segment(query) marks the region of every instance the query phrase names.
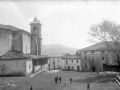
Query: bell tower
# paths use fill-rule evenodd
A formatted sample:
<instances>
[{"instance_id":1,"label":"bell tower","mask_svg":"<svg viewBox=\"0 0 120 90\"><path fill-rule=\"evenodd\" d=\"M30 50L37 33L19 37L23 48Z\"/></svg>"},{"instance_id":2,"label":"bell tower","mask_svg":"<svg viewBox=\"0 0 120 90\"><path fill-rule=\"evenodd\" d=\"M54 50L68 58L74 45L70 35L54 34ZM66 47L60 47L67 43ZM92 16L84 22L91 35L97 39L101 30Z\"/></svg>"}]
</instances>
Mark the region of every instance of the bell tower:
<instances>
[{"instance_id":1,"label":"bell tower","mask_svg":"<svg viewBox=\"0 0 120 90\"><path fill-rule=\"evenodd\" d=\"M41 26L42 26L39 20L37 20L36 15L33 21L34 22L30 22L31 32L31 54L37 55L41 55L41 46L42 42L41 33Z\"/></svg>"}]
</instances>

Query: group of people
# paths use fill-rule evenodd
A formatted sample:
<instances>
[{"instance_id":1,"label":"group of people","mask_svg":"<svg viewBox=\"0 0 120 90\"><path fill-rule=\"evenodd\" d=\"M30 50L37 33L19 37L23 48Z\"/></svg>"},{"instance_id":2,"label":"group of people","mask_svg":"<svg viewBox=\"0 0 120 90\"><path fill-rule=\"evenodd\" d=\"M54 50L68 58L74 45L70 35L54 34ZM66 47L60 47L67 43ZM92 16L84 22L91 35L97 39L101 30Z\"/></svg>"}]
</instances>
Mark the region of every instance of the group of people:
<instances>
[{"instance_id":1,"label":"group of people","mask_svg":"<svg viewBox=\"0 0 120 90\"><path fill-rule=\"evenodd\" d=\"M59 81L61 84L62 78L62 77L57 75L55 78L55 83L57 84ZM67 84L67 80L64 80L64 84L66 87ZM72 78L70 76L70 80L69 78L70 81L70 85L72 82Z\"/></svg>"},{"instance_id":2,"label":"group of people","mask_svg":"<svg viewBox=\"0 0 120 90\"><path fill-rule=\"evenodd\" d=\"M55 78L55 83L57 84L59 81L61 84L62 78L62 77L57 75ZM66 87L67 83L67 80L64 80L64 84ZM72 83L72 78L70 77L69 81L70 79L70 83ZM31 85L30 90L33 90L33 87Z\"/></svg>"},{"instance_id":3,"label":"group of people","mask_svg":"<svg viewBox=\"0 0 120 90\"><path fill-rule=\"evenodd\" d=\"M62 77L57 75L55 78L55 83L57 84L59 81L61 83L62 78L60 78Z\"/></svg>"}]
</instances>

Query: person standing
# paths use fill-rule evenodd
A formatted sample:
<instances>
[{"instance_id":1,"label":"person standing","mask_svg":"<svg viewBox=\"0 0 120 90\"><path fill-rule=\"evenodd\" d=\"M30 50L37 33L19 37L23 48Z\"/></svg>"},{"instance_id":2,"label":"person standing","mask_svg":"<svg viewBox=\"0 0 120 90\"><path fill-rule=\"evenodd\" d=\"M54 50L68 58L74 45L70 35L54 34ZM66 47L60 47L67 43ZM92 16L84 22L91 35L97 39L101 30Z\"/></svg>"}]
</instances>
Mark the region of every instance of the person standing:
<instances>
[{"instance_id":1,"label":"person standing","mask_svg":"<svg viewBox=\"0 0 120 90\"><path fill-rule=\"evenodd\" d=\"M65 87L67 84L67 80L64 81Z\"/></svg>"},{"instance_id":2,"label":"person standing","mask_svg":"<svg viewBox=\"0 0 120 90\"><path fill-rule=\"evenodd\" d=\"M58 81L58 74L55 78L55 82L57 85Z\"/></svg>"},{"instance_id":3,"label":"person standing","mask_svg":"<svg viewBox=\"0 0 120 90\"><path fill-rule=\"evenodd\" d=\"M87 90L90 90L90 84L88 82L87 86Z\"/></svg>"},{"instance_id":4,"label":"person standing","mask_svg":"<svg viewBox=\"0 0 120 90\"><path fill-rule=\"evenodd\" d=\"M70 83L72 83L72 78L70 76Z\"/></svg>"},{"instance_id":5,"label":"person standing","mask_svg":"<svg viewBox=\"0 0 120 90\"><path fill-rule=\"evenodd\" d=\"M31 85L30 90L33 90L33 87Z\"/></svg>"},{"instance_id":6,"label":"person standing","mask_svg":"<svg viewBox=\"0 0 120 90\"><path fill-rule=\"evenodd\" d=\"M59 78L60 84L62 79L60 75Z\"/></svg>"},{"instance_id":7,"label":"person standing","mask_svg":"<svg viewBox=\"0 0 120 90\"><path fill-rule=\"evenodd\" d=\"M56 81L58 84L59 77L57 74Z\"/></svg>"},{"instance_id":8,"label":"person standing","mask_svg":"<svg viewBox=\"0 0 120 90\"><path fill-rule=\"evenodd\" d=\"M55 82L57 85L57 77L55 77Z\"/></svg>"}]
</instances>

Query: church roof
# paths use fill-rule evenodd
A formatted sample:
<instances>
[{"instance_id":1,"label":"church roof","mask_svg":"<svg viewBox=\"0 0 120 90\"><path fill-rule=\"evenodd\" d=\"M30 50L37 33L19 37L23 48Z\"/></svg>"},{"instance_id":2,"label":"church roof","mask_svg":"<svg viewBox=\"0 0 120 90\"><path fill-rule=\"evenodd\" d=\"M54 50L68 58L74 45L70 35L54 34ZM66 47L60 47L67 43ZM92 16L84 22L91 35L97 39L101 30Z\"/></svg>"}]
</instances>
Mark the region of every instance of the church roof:
<instances>
[{"instance_id":1,"label":"church roof","mask_svg":"<svg viewBox=\"0 0 120 90\"><path fill-rule=\"evenodd\" d=\"M32 24L37 23L41 25L42 26L39 20L38 20L36 16L35 17L33 21L34 22L29 23Z\"/></svg>"},{"instance_id":2,"label":"church roof","mask_svg":"<svg viewBox=\"0 0 120 90\"><path fill-rule=\"evenodd\" d=\"M22 59L31 58L26 56L25 55L25 54L15 51L8 51L8 52L1 56L0 55L0 60L4 60L15 59Z\"/></svg>"},{"instance_id":3,"label":"church roof","mask_svg":"<svg viewBox=\"0 0 120 90\"><path fill-rule=\"evenodd\" d=\"M33 23L40 23L40 22L36 17L36 15L33 21Z\"/></svg>"},{"instance_id":4,"label":"church roof","mask_svg":"<svg viewBox=\"0 0 120 90\"><path fill-rule=\"evenodd\" d=\"M75 55L65 55L61 57L63 58L61 59L79 59L81 58Z\"/></svg>"},{"instance_id":5,"label":"church roof","mask_svg":"<svg viewBox=\"0 0 120 90\"><path fill-rule=\"evenodd\" d=\"M48 58L47 56L43 55L38 55L28 54L24 54L20 52L16 51L15 51L11 50L13 51L8 51L8 52L1 56L0 55L0 60L9 60L13 59L11 60L16 59L25 59L30 58L35 59Z\"/></svg>"},{"instance_id":6,"label":"church roof","mask_svg":"<svg viewBox=\"0 0 120 90\"><path fill-rule=\"evenodd\" d=\"M29 57L35 59L48 58L48 56L44 55L37 55L29 54L25 54L26 57Z\"/></svg>"},{"instance_id":7,"label":"church roof","mask_svg":"<svg viewBox=\"0 0 120 90\"><path fill-rule=\"evenodd\" d=\"M78 50L81 51L86 51L99 50L112 50L113 47L115 50L115 46L113 42L111 41L107 42L108 43L105 42L99 43L85 48Z\"/></svg>"},{"instance_id":8,"label":"church roof","mask_svg":"<svg viewBox=\"0 0 120 90\"><path fill-rule=\"evenodd\" d=\"M24 30L19 30L15 32L20 32L25 33L29 35L30 35L32 34Z\"/></svg>"},{"instance_id":9,"label":"church roof","mask_svg":"<svg viewBox=\"0 0 120 90\"><path fill-rule=\"evenodd\" d=\"M0 28L9 30L15 32L21 32L31 35L30 33L22 29L20 29L10 25L4 25L0 24Z\"/></svg>"},{"instance_id":10,"label":"church roof","mask_svg":"<svg viewBox=\"0 0 120 90\"><path fill-rule=\"evenodd\" d=\"M0 24L0 28L7 29L12 31L16 31L20 29L10 25L4 25Z\"/></svg>"}]
</instances>

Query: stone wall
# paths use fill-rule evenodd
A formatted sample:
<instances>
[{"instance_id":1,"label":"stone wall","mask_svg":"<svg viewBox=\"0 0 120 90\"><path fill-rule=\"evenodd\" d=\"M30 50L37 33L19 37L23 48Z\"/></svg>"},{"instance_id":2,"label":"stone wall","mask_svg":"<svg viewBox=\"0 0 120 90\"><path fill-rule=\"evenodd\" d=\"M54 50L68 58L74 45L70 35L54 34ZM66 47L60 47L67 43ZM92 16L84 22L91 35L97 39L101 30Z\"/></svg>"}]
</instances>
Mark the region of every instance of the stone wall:
<instances>
[{"instance_id":1,"label":"stone wall","mask_svg":"<svg viewBox=\"0 0 120 90\"><path fill-rule=\"evenodd\" d=\"M22 46L23 50L22 50L24 54L30 54L31 52L31 37L30 36L26 34L22 34L22 41L23 45Z\"/></svg>"},{"instance_id":2,"label":"stone wall","mask_svg":"<svg viewBox=\"0 0 120 90\"><path fill-rule=\"evenodd\" d=\"M3 29L0 29L0 55L2 55L6 53L7 52L12 49L12 31Z\"/></svg>"},{"instance_id":3,"label":"stone wall","mask_svg":"<svg viewBox=\"0 0 120 90\"><path fill-rule=\"evenodd\" d=\"M17 32L13 32L13 50L21 52L23 52L22 47L22 34Z\"/></svg>"},{"instance_id":4,"label":"stone wall","mask_svg":"<svg viewBox=\"0 0 120 90\"><path fill-rule=\"evenodd\" d=\"M94 51L94 53L91 51L81 51L81 55L79 56L81 56L82 64L82 70L85 71L83 70L88 70L88 71L92 70L91 67L91 62L93 66L93 63L95 67L95 71L103 71L103 64L114 65L116 63L114 57L113 59L114 54L113 56L112 52L106 50L106 51L103 52L99 51Z\"/></svg>"}]
</instances>

